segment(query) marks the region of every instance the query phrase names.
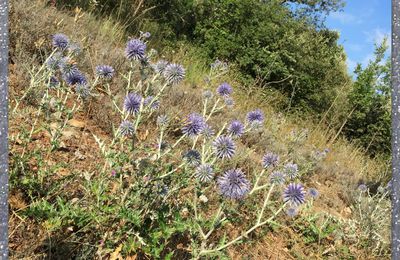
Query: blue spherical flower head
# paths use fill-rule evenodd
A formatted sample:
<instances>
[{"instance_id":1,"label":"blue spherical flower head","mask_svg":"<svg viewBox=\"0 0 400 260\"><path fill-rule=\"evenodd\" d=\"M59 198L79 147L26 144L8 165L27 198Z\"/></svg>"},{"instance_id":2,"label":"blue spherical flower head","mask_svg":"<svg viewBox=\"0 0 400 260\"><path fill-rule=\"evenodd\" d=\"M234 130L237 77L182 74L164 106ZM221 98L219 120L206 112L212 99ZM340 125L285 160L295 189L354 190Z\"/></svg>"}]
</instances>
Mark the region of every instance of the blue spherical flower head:
<instances>
[{"instance_id":1,"label":"blue spherical flower head","mask_svg":"<svg viewBox=\"0 0 400 260\"><path fill-rule=\"evenodd\" d=\"M125 51L125 53L128 59L133 60L137 60L135 61L141 60L145 58L145 54L146 48L147 47L145 43L138 39L132 39L128 41Z\"/></svg>"},{"instance_id":2,"label":"blue spherical flower head","mask_svg":"<svg viewBox=\"0 0 400 260\"><path fill-rule=\"evenodd\" d=\"M205 90L203 93L203 98L206 99L211 99L213 97L213 93L209 90Z\"/></svg>"},{"instance_id":3,"label":"blue spherical flower head","mask_svg":"<svg viewBox=\"0 0 400 260\"><path fill-rule=\"evenodd\" d=\"M275 154L269 152L264 155L262 160L262 164L264 168L274 167L278 164L279 158L279 156Z\"/></svg>"},{"instance_id":4,"label":"blue spherical flower head","mask_svg":"<svg viewBox=\"0 0 400 260\"><path fill-rule=\"evenodd\" d=\"M228 128L228 133L235 137L239 137L243 135L244 131L244 126L240 121L236 120L235 120L233 121L232 121Z\"/></svg>"},{"instance_id":5,"label":"blue spherical flower head","mask_svg":"<svg viewBox=\"0 0 400 260\"><path fill-rule=\"evenodd\" d=\"M247 179L244 173L239 169L233 169L226 171L223 175L218 178L217 183L218 183L221 194L226 197L232 199L240 199L244 198L247 193L249 192L250 188L250 183Z\"/></svg>"},{"instance_id":6,"label":"blue spherical flower head","mask_svg":"<svg viewBox=\"0 0 400 260\"><path fill-rule=\"evenodd\" d=\"M144 106L148 106L151 110L155 110L159 109L160 105L160 101L158 100L154 100L153 102L154 97L153 96L149 96L144 99Z\"/></svg>"},{"instance_id":7,"label":"blue spherical flower head","mask_svg":"<svg viewBox=\"0 0 400 260\"><path fill-rule=\"evenodd\" d=\"M283 199L285 203L289 202L288 203L293 206L298 206L304 203L305 201L305 196L306 192L301 184L295 183L290 183L286 188L284 191L283 195Z\"/></svg>"},{"instance_id":8,"label":"blue spherical flower head","mask_svg":"<svg viewBox=\"0 0 400 260\"><path fill-rule=\"evenodd\" d=\"M122 122L119 127L119 132L124 136L132 136L134 134L135 130L133 123L132 123L129 121L126 120Z\"/></svg>"},{"instance_id":9,"label":"blue spherical flower head","mask_svg":"<svg viewBox=\"0 0 400 260\"><path fill-rule=\"evenodd\" d=\"M280 185L284 184L286 180L285 177L285 176L282 172L276 171L272 173L269 178L271 183L271 184Z\"/></svg>"},{"instance_id":10,"label":"blue spherical flower head","mask_svg":"<svg viewBox=\"0 0 400 260\"><path fill-rule=\"evenodd\" d=\"M163 60L159 60L156 64L153 65L153 68L155 72L159 74L163 74L163 73L165 69L169 63L167 61Z\"/></svg>"},{"instance_id":11,"label":"blue spherical flower head","mask_svg":"<svg viewBox=\"0 0 400 260\"><path fill-rule=\"evenodd\" d=\"M226 97L225 99L224 97L225 105L230 108L231 108L233 107L235 103L233 99L230 97Z\"/></svg>"},{"instance_id":12,"label":"blue spherical flower head","mask_svg":"<svg viewBox=\"0 0 400 260\"><path fill-rule=\"evenodd\" d=\"M360 190L362 192L366 192L368 189L367 185L363 184L361 184L358 186L358 190Z\"/></svg>"},{"instance_id":13,"label":"blue spherical flower head","mask_svg":"<svg viewBox=\"0 0 400 260\"><path fill-rule=\"evenodd\" d=\"M165 79L168 84L172 85L176 85L178 84L184 79L185 75L185 70L182 65L176 64L168 64L165 68L163 72L164 79Z\"/></svg>"},{"instance_id":14,"label":"blue spherical flower head","mask_svg":"<svg viewBox=\"0 0 400 260\"><path fill-rule=\"evenodd\" d=\"M287 176L291 179L295 179L298 175L298 168L297 164L289 163L284 166L284 170Z\"/></svg>"},{"instance_id":15,"label":"blue spherical flower head","mask_svg":"<svg viewBox=\"0 0 400 260\"><path fill-rule=\"evenodd\" d=\"M291 207L286 210L286 214L290 217L295 217L298 213L298 209L295 207Z\"/></svg>"},{"instance_id":16,"label":"blue spherical flower head","mask_svg":"<svg viewBox=\"0 0 400 260\"><path fill-rule=\"evenodd\" d=\"M124 103L124 107L125 111L129 114L136 114L139 112L141 105L142 100L142 96L138 94L134 93L129 93L125 98Z\"/></svg>"},{"instance_id":17,"label":"blue spherical flower head","mask_svg":"<svg viewBox=\"0 0 400 260\"><path fill-rule=\"evenodd\" d=\"M157 118L157 125L162 128L164 128L168 126L169 120L168 116L166 115L159 115Z\"/></svg>"},{"instance_id":18,"label":"blue spherical flower head","mask_svg":"<svg viewBox=\"0 0 400 260\"><path fill-rule=\"evenodd\" d=\"M55 88L59 86L60 84L60 82L57 77L53 76L52 75L49 79L49 80L48 84L49 88Z\"/></svg>"},{"instance_id":19,"label":"blue spherical flower head","mask_svg":"<svg viewBox=\"0 0 400 260\"><path fill-rule=\"evenodd\" d=\"M220 96L226 97L230 95L233 91L232 87L227 83L225 82L223 83L219 86L218 85L217 92Z\"/></svg>"},{"instance_id":20,"label":"blue spherical flower head","mask_svg":"<svg viewBox=\"0 0 400 260\"><path fill-rule=\"evenodd\" d=\"M202 182L208 182L212 180L214 176L214 172L212 166L208 164L204 164L200 165L196 168L195 175L198 180Z\"/></svg>"},{"instance_id":21,"label":"blue spherical flower head","mask_svg":"<svg viewBox=\"0 0 400 260\"><path fill-rule=\"evenodd\" d=\"M188 116L188 117L185 124L182 128L182 133L190 137L194 137L200 135L205 126L206 125L205 120L202 116L196 113L193 113Z\"/></svg>"},{"instance_id":22,"label":"blue spherical flower head","mask_svg":"<svg viewBox=\"0 0 400 260\"><path fill-rule=\"evenodd\" d=\"M85 85L87 84L87 80L83 73L78 70L79 69L75 69L73 70L72 70L67 73L63 74L63 77L66 83L71 86L79 84L80 85Z\"/></svg>"},{"instance_id":23,"label":"blue spherical flower head","mask_svg":"<svg viewBox=\"0 0 400 260\"><path fill-rule=\"evenodd\" d=\"M86 99L90 96L90 91L89 87L85 84L76 84L75 87L75 91L81 98Z\"/></svg>"},{"instance_id":24,"label":"blue spherical flower head","mask_svg":"<svg viewBox=\"0 0 400 260\"><path fill-rule=\"evenodd\" d=\"M47 68L48 68L51 70L57 70L62 68L67 61L67 58L63 57L61 53L59 52L57 52L52 55L52 56L47 59L46 64Z\"/></svg>"},{"instance_id":25,"label":"blue spherical flower head","mask_svg":"<svg viewBox=\"0 0 400 260\"><path fill-rule=\"evenodd\" d=\"M308 194L314 199L316 199L319 195L318 189L317 191L315 188L311 188L308 190Z\"/></svg>"},{"instance_id":26,"label":"blue spherical flower head","mask_svg":"<svg viewBox=\"0 0 400 260\"><path fill-rule=\"evenodd\" d=\"M112 67L108 65L100 65L96 67L96 75L101 78L109 80L114 76L114 71L113 67Z\"/></svg>"},{"instance_id":27,"label":"blue spherical flower head","mask_svg":"<svg viewBox=\"0 0 400 260\"><path fill-rule=\"evenodd\" d=\"M215 133L213 129L207 124L206 124L203 129L201 133L206 139L211 139L214 135Z\"/></svg>"},{"instance_id":28,"label":"blue spherical flower head","mask_svg":"<svg viewBox=\"0 0 400 260\"><path fill-rule=\"evenodd\" d=\"M233 140L228 136L220 136L213 142L213 146L214 152L217 158L224 159L228 159L232 158L235 153L236 149L236 146Z\"/></svg>"},{"instance_id":29,"label":"blue spherical flower head","mask_svg":"<svg viewBox=\"0 0 400 260\"><path fill-rule=\"evenodd\" d=\"M257 110L251 111L247 114L247 121L250 123L257 122L262 123L264 120L264 116L263 112L259 109L255 109Z\"/></svg>"},{"instance_id":30,"label":"blue spherical flower head","mask_svg":"<svg viewBox=\"0 0 400 260\"><path fill-rule=\"evenodd\" d=\"M149 32L145 32L141 35L145 38L150 38L151 37L151 33Z\"/></svg>"},{"instance_id":31,"label":"blue spherical flower head","mask_svg":"<svg viewBox=\"0 0 400 260\"><path fill-rule=\"evenodd\" d=\"M183 156L187 163L192 166L197 166L199 165L201 161L201 157L200 153L196 150L190 149L192 150L187 151Z\"/></svg>"},{"instance_id":32,"label":"blue spherical flower head","mask_svg":"<svg viewBox=\"0 0 400 260\"><path fill-rule=\"evenodd\" d=\"M56 49L64 50L68 47L69 43L69 39L68 38L65 34L59 33L54 35L53 34L52 41L53 47L58 48Z\"/></svg>"}]
</instances>

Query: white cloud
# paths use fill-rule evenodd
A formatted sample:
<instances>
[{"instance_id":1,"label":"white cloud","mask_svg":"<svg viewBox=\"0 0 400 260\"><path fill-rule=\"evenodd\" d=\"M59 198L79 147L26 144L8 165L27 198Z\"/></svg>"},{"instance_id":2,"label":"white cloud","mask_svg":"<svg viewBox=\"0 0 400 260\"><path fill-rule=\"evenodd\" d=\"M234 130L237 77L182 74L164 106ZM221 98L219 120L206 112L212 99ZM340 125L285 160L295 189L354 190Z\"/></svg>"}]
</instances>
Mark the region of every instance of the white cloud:
<instances>
[{"instance_id":1,"label":"white cloud","mask_svg":"<svg viewBox=\"0 0 400 260\"><path fill-rule=\"evenodd\" d=\"M349 49L351 51L355 52L359 52L363 50L363 46L360 44L348 43L350 44L346 44L347 49Z\"/></svg>"},{"instance_id":2,"label":"white cloud","mask_svg":"<svg viewBox=\"0 0 400 260\"><path fill-rule=\"evenodd\" d=\"M362 19L351 14L343 12L334 12L330 14L330 16L331 18L338 21L342 24L348 25L349 24L360 24L364 21Z\"/></svg>"},{"instance_id":3,"label":"white cloud","mask_svg":"<svg viewBox=\"0 0 400 260\"><path fill-rule=\"evenodd\" d=\"M381 43L386 36L388 40L387 44L388 43L389 44L391 39L391 35L389 30L387 30L380 28L376 28L371 31L365 31L364 33L366 36L367 41L370 43Z\"/></svg>"},{"instance_id":4,"label":"white cloud","mask_svg":"<svg viewBox=\"0 0 400 260\"><path fill-rule=\"evenodd\" d=\"M348 57L347 56L347 60L346 60L348 71L351 73L353 73L355 68L356 68L357 64L358 63L354 61Z\"/></svg>"}]
</instances>

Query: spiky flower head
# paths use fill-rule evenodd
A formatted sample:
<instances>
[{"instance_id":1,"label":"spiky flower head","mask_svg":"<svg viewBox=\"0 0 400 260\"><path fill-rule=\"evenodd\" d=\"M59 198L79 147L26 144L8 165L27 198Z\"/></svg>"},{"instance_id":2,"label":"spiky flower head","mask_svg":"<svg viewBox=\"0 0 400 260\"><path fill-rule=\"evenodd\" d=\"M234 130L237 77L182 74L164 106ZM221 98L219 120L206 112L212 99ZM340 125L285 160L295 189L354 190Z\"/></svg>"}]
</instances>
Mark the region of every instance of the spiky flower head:
<instances>
[{"instance_id":1,"label":"spiky flower head","mask_svg":"<svg viewBox=\"0 0 400 260\"><path fill-rule=\"evenodd\" d=\"M290 217L293 217L297 215L298 213L298 209L295 207L290 207L286 210L286 214Z\"/></svg>"},{"instance_id":2,"label":"spiky flower head","mask_svg":"<svg viewBox=\"0 0 400 260\"><path fill-rule=\"evenodd\" d=\"M283 196L284 202L286 203L287 201L290 205L294 206L298 206L304 203L305 201L305 196L306 192L301 184L297 183L290 183L286 188L284 191Z\"/></svg>"},{"instance_id":3,"label":"spiky flower head","mask_svg":"<svg viewBox=\"0 0 400 260\"><path fill-rule=\"evenodd\" d=\"M69 43L69 39L68 38L65 34L59 33L53 35L52 40L53 47L58 48L56 49L64 50L68 47Z\"/></svg>"},{"instance_id":4,"label":"spiky flower head","mask_svg":"<svg viewBox=\"0 0 400 260\"><path fill-rule=\"evenodd\" d=\"M207 182L212 180L214 176L214 172L212 166L208 164L202 164L197 167L195 173L196 178L200 180L202 182Z\"/></svg>"},{"instance_id":5,"label":"spiky flower head","mask_svg":"<svg viewBox=\"0 0 400 260\"><path fill-rule=\"evenodd\" d=\"M271 174L269 178L271 183L277 185L281 185L285 183L285 176L282 172L276 171L272 173Z\"/></svg>"},{"instance_id":6,"label":"spiky flower head","mask_svg":"<svg viewBox=\"0 0 400 260\"><path fill-rule=\"evenodd\" d=\"M127 120L125 120L120 124L119 128L119 132L124 136L132 136L134 134L135 130L133 123Z\"/></svg>"},{"instance_id":7,"label":"spiky flower head","mask_svg":"<svg viewBox=\"0 0 400 260\"><path fill-rule=\"evenodd\" d=\"M74 56L79 55L82 51L82 49L79 44L75 43L71 43L70 45L69 43L68 49L69 53Z\"/></svg>"},{"instance_id":8,"label":"spiky flower head","mask_svg":"<svg viewBox=\"0 0 400 260\"><path fill-rule=\"evenodd\" d=\"M101 78L106 79L112 79L113 75L114 77L114 71L113 67L112 67L108 65L100 65L96 67L96 75Z\"/></svg>"},{"instance_id":9,"label":"spiky flower head","mask_svg":"<svg viewBox=\"0 0 400 260\"><path fill-rule=\"evenodd\" d=\"M203 98L206 99L210 99L214 96L213 95L212 91L209 90L205 90L203 93Z\"/></svg>"},{"instance_id":10,"label":"spiky flower head","mask_svg":"<svg viewBox=\"0 0 400 260\"><path fill-rule=\"evenodd\" d=\"M225 105L230 108L234 106L235 102L234 102L233 98L229 97L226 97L225 99L224 97Z\"/></svg>"},{"instance_id":11,"label":"spiky flower head","mask_svg":"<svg viewBox=\"0 0 400 260\"><path fill-rule=\"evenodd\" d=\"M157 118L157 125L162 128L164 128L168 126L169 120L168 116L166 115L159 115Z\"/></svg>"},{"instance_id":12,"label":"spiky flower head","mask_svg":"<svg viewBox=\"0 0 400 260\"><path fill-rule=\"evenodd\" d=\"M259 109L255 109L257 110L251 111L247 114L247 119L249 123L257 122L261 122L261 124L264 120L264 116L263 112Z\"/></svg>"},{"instance_id":13,"label":"spiky flower head","mask_svg":"<svg viewBox=\"0 0 400 260\"><path fill-rule=\"evenodd\" d=\"M171 85L176 85L178 84L184 79L185 75L185 70L182 65L172 63L167 65L163 73L163 75L167 83Z\"/></svg>"},{"instance_id":14,"label":"spiky flower head","mask_svg":"<svg viewBox=\"0 0 400 260\"><path fill-rule=\"evenodd\" d=\"M153 96L149 96L144 99L144 106L150 106L148 107L152 110L156 110L159 109L160 105L160 101L158 100L154 100L154 97Z\"/></svg>"},{"instance_id":15,"label":"spiky flower head","mask_svg":"<svg viewBox=\"0 0 400 260\"><path fill-rule=\"evenodd\" d=\"M90 90L87 84L76 84L75 87L75 91L81 98L85 99L89 97L90 95Z\"/></svg>"},{"instance_id":16,"label":"spiky flower head","mask_svg":"<svg viewBox=\"0 0 400 260\"><path fill-rule=\"evenodd\" d=\"M63 77L66 83L71 86L76 85L83 85L87 84L87 80L85 76L82 72L77 69L73 69L75 70L72 70L67 73L63 74Z\"/></svg>"},{"instance_id":17,"label":"spiky flower head","mask_svg":"<svg viewBox=\"0 0 400 260\"><path fill-rule=\"evenodd\" d=\"M284 171L287 176L291 179L295 179L298 175L298 168L297 164L291 163L289 163L284 166Z\"/></svg>"},{"instance_id":18,"label":"spiky flower head","mask_svg":"<svg viewBox=\"0 0 400 260\"><path fill-rule=\"evenodd\" d=\"M124 110L130 114L136 114L139 112L141 105L142 100L142 96L136 93L127 93L129 94L125 97L124 104Z\"/></svg>"},{"instance_id":19,"label":"spiky flower head","mask_svg":"<svg viewBox=\"0 0 400 260\"><path fill-rule=\"evenodd\" d=\"M228 70L228 64L226 62L222 61L221 61L218 59L216 59L211 65L211 69L216 70L224 70L222 71Z\"/></svg>"},{"instance_id":20,"label":"spiky flower head","mask_svg":"<svg viewBox=\"0 0 400 260\"><path fill-rule=\"evenodd\" d=\"M310 188L308 191L308 194L314 199L316 199L319 195L319 194L318 190L314 188Z\"/></svg>"},{"instance_id":21,"label":"spiky flower head","mask_svg":"<svg viewBox=\"0 0 400 260\"><path fill-rule=\"evenodd\" d=\"M199 165L201 160L201 156L199 152L197 150L191 149L184 154L184 158L188 164L193 166L197 166Z\"/></svg>"},{"instance_id":22,"label":"spiky flower head","mask_svg":"<svg viewBox=\"0 0 400 260\"><path fill-rule=\"evenodd\" d=\"M64 64L67 60L67 58L63 57L61 53L59 52L57 52L52 55L52 56L47 59L46 64L47 68L48 68L51 70L56 70L61 69L64 65Z\"/></svg>"},{"instance_id":23,"label":"spiky flower head","mask_svg":"<svg viewBox=\"0 0 400 260\"><path fill-rule=\"evenodd\" d=\"M233 91L232 87L226 82L225 82L218 86L218 87L216 91L217 91L218 95L225 97L229 96Z\"/></svg>"},{"instance_id":24,"label":"spiky flower head","mask_svg":"<svg viewBox=\"0 0 400 260\"><path fill-rule=\"evenodd\" d=\"M244 126L239 120L235 120L231 122L228 128L228 133L235 137L239 137L243 135L244 131Z\"/></svg>"},{"instance_id":25,"label":"spiky flower head","mask_svg":"<svg viewBox=\"0 0 400 260\"><path fill-rule=\"evenodd\" d=\"M224 159L228 159L232 158L235 153L236 149L236 146L233 140L228 136L220 136L213 142L213 146L214 152L217 158Z\"/></svg>"},{"instance_id":26,"label":"spiky flower head","mask_svg":"<svg viewBox=\"0 0 400 260\"><path fill-rule=\"evenodd\" d=\"M159 60L156 64L154 64L153 68L155 72L159 74L163 74L163 73L165 69L169 63L167 61L163 60Z\"/></svg>"},{"instance_id":27,"label":"spiky flower head","mask_svg":"<svg viewBox=\"0 0 400 260\"><path fill-rule=\"evenodd\" d=\"M145 43L138 39L132 39L128 41L125 51L125 53L128 59L137 61L145 58L145 54L146 48L147 47Z\"/></svg>"},{"instance_id":28,"label":"spiky flower head","mask_svg":"<svg viewBox=\"0 0 400 260\"><path fill-rule=\"evenodd\" d=\"M368 189L367 185L363 184L361 184L358 186L358 190L360 190L362 192L366 192Z\"/></svg>"},{"instance_id":29,"label":"spiky flower head","mask_svg":"<svg viewBox=\"0 0 400 260\"><path fill-rule=\"evenodd\" d=\"M182 128L182 133L190 137L194 137L200 134L206 125L205 120L202 116L196 113L191 113L187 118L185 124Z\"/></svg>"},{"instance_id":30,"label":"spiky flower head","mask_svg":"<svg viewBox=\"0 0 400 260\"><path fill-rule=\"evenodd\" d=\"M151 37L151 33L149 32L146 32L142 33L142 36L145 38L150 38Z\"/></svg>"},{"instance_id":31,"label":"spiky flower head","mask_svg":"<svg viewBox=\"0 0 400 260\"><path fill-rule=\"evenodd\" d=\"M226 197L232 199L241 199L249 192L250 188L250 183L247 179L244 173L239 169L233 169L226 171L223 175L218 178L217 183L218 183L221 194Z\"/></svg>"},{"instance_id":32,"label":"spiky flower head","mask_svg":"<svg viewBox=\"0 0 400 260\"><path fill-rule=\"evenodd\" d=\"M203 129L201 133L206 139L210 139L215 135L215 131L212 128L212 127L207 124L206 124Z\"/></svg>"},{"instance_id":33,"label":"spiky flower head","mask_svg":"<svg viewBox=\"0 0 400 260\"><path fill-rule=\"evenodd\" d=\"M268 152L263 156L262 163L263 167L265 168L272 167L270 166L274 167L278 164L279 158L279 156L273 153L269 152Z\"/></svg>"}]
</instances>

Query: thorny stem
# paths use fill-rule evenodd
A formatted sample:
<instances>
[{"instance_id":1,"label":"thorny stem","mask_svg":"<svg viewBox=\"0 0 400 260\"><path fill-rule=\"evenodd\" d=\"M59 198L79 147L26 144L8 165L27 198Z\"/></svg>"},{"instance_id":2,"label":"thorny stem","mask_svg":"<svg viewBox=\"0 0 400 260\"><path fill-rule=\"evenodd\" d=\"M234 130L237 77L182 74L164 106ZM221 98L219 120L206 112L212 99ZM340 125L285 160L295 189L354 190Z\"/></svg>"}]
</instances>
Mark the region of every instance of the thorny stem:
<instances>
[{"instance_id":1,"label":"thorny stem","mask_svg":"<svg viewBox=\"0 0 400 260\"><path fill-rule=\"evenodd\" d=\"M161 128L160 136L158 146L157 159L161 157L161 149L163 137L164 132L164 128Z\"/></svg>"},{"instance_id":2,"label":"thorny stem","mask_svg":"<svg viewBox=\"0 0 400 260\"><path fill-rule=\"evenodd\" d=\"M216 107L218 104L220 100L220 98L218 98L216 102L215 101L214 105L211 110L209 114L206 119L206 123L208 121L215 111Z\"/></svg>"},{"instance_id":3,"label":"thorny stem","mask_svg":"<svg viewBox=\"0 0 400 260\"><path fill-rule=\"evenodd\" d=\"M258 184L261 178L264 174L265 173L265 169L263 169L259 175L258 175L253 188L250 192L249 194L251 195L253 193L258 190L259 190L259 188Z\"/></svg>"},{"instance_id":4,"label":"thorny stem","mask_svg":"<svg viewBox=\"0 0 400 260\"><path fill-rule=\"evenodd\" d=\"M178 167L163 175L162 175L156 179L161 179L166 177L177 171L178 169L182 168L185 164L186 163L181 163Z\"/></svg>"}]
</instances>

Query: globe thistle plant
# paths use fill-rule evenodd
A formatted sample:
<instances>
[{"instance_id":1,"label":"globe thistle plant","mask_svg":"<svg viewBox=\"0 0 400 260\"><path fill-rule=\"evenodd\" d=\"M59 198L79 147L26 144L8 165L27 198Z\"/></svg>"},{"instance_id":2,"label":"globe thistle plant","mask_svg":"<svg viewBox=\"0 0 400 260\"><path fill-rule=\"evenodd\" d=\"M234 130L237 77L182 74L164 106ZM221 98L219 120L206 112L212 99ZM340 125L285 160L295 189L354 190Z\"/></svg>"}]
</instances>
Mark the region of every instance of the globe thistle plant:
<instances>
[{"instance_id":1,"label":"globe thistle plant","mask_svg":"<svg viewBox=\"0 0 400 260\"><path fill-rule=\"evenodd\" d=\"M74 56L79 55L82 51L81 47L76 43L71 43L70 45L69 43L68 49L69 53Z\"/></svg>"},{"instance_id":2,"label":"globe thistle plant","mask_svg":"<svg viewBox=\"0 0 400 260\"><path fill-rule=\"evenodd\" d=\"M46 64L47 68L51 69L49 70L54 70L54 71L62 68L65 62L66 62L66 58L62 57L62 54L59 52L57 52L52 55L52 56L47 59Z\"/></svg>"},{"instance_id":3,"label":"globe thistle plant","mask_svg":"<svg viewBox=\"0 0 400 260\"><path fill-rule=\"evenodd\" d=\"M204 164L200 165L196 168L195 175L198 180L202 182L207 182L212 180L214 176L214 172L212 166L208 164Z\"/></svg>"},{"instance_id":4,"label":"globe thistle plant","mask_svg":"<svg viewBox=\"0 0 400 260\"><path fill-rule=\"evenodd\" d=\"M131 136L133 135L135 131L133 123L127 120L126 120L122 122L119 127L119 132L124 136Z\"/></svg>"},{"instance_id":5,"label":"globe thistle plant","mask_svg":"<svg viewBox=\"0 0 400 260\"><path fill-rule=\"evenodd\" d=\"M228 136L220 136L213 142L213 146L214 152L217 158L224 159L228 159L232 158L236 151L236 146L233 140Z\"/></svg>"},{"instance_id":6,"label":"globe thistle plant","mask_svg":"<svg viewBox=\"0 0 400 260\"><path fill-rule=\"evenodd\" d=\"M270 178L269 176L270 182L271 184L280 185L284 184L286 180L285 181L285 176L282 172L276 171L272 173L271 172Z\"/></svg>"},{"instance_id":7,"label":"globe thistle plant","mask_svg":"<svg viewBox=\"0 0 400 260\"><path fill-rule=\"evenodd\" d=\"M48 84L49 88L55 88L59 86L60 84L60 82L57 77L53 76L52 75L49 79L49 83Z\"/></svg>"},{"instance_id":8,"label":"globe thistle plant","mask_svg":"<svg viewBox=\"0 0 400 260\"><path fill-rule=\"evenodd\" d=\"M298 168L297 164L289 163L284 166L284 171L286 175L287 176L291 179L293 180L294 179L298 176Z\"/></svg>"},{"instance_id":9,"label":"globe thistle plant","mask_svg":"<svg viewBox=\"0 0 400 260\"><path fill-rule=\"evenodd\" d=\"M90 96L90 90L88 86L86 85L88 84L79 84L79 83L75 85L75 91L81 98L86 99Z\"/></svg>"},{"instance_id":10,"label":"globe thistle plant","mask_svg":"<svg viewBox=\"0 0 400 260\"><path fill-rule=\"evenodd\" d=\"M144 106L150 106L148 107L152 110L156 110L159 109L160 105L160 101L158 100L153 101L154 97L153 96L149 96L144 99Z\"/></svg>"},{"instance_id":11,"label":"globe thistle plant","mask_svg":"<svg viewBox=\"0 0 400 260\"><path fill-rule=\"evenodd\" d=\"M286 214L290 217L295 217L298 213L298 209L295 207L291 207L286 210Z\"/></svg>"},{"instance_id":12,"label":"globe thistle plant","mask_svg":"<svg viewBox=\"0 0 400 260\"><path fill-rule=\"evenodd\" d=\"M206 124L203 129L201 133L206 139L210 139L215 135L215 131L207 124Z\"/></svg>"},{"instance_id":13,"label":"globe thistle plant","mask_svg":"<svg viewBox=\"0 0 400 260\"><path fill-rule=\"evenodd\" d=\"M136 114L139 112L141 105L142 100L142 96L136 93L128 93L128 94L125 98L124 103L124 107L125 111L129 114Z\"/></svg>"},{"instance_id":14,"label":"globe thistle plant","mask_svg":"<svg viewBox=\"0 0 400 260\"><path fill-rule=\"evenodd\" d=\"M203 93L203 98L206 99L210 99L214 96L213 95L212 91L209 90L205 90Z\"/></svg>"},{"instance_id":15,"label":"globe thistle plant","mask_svg":"<svg viewBox=\"0 0 400 260\"><path fill-rule=\"evenodd\" d=\"M283 195L283 199L285 203L288 203L293 206L298 206L304 203L305 201L305 196L306 192L301 184L295 183L290 183L286 188L284 191Z\"/></svg>"},{"instance_id":16,"label":"globe thistle plant","mask_svg":"<svg viewBox=\"0 0 400 260\"><path fill-rule=\"evenodd\" d=\"M239 137L243 135L244 131L244 126L240 121L236 120L235 120L233 121L232 121L228 128L228 133L235 137Z\"/></svg>"},{"instance_id":17,"label":"globe thistle plant","mask_svg":"<svg viewBox=\"0 0 400 260\"><path fill-rule=\"evenodd\" d=\"M319 195L318 189L317 191L315 188L311 188L308 190L308 194L314 199L316 199Z\"/></svg>"},{"instance_id":18,"label":"globe thistle plant","mask_svg":"<svg viewBox=\"0 0 400 260\"><path fill-rule=\"evenodd\" d=\"M219 177L217 181L221 194L226 197L232 199L242 199L250 190L250 183L247 179L244 173L239 169L233 169L226 171L223 175Z\"/></svg>"},{"instance_id":19,"label":"globe thistle plant","mask_svg":"<svg viewBox=\"0 0 400 260\"><path fill-rule=\"evenodd\" d=\"M218 85L217 91L218 95L225 97L229 96L233 91L232 87L227 83L226 82L222 83L219 87Z\"/></svg>"},{"instance_id":20,"label":"globe thistle plant","mask_svg":"<svg viewBox=\"0 0 400 260\"><path fill-rule=\"evenodd\" d=\"M157 117L157 121L156 121L158 126L162 128L164 128L168 126L169 120L168 116L166 115L160 115Z\"/></svg>"},{"instance_id":21,"label":"globe thistle plant","mask_svg":"<svg viewBox=\"0 0 400 260\"><path fill-rule=\"evenodd\" d=\"M184 79L185 75L185 70L182 65L176 64L168 64L163 72L163 75L167 83L171 85L176 85L178 84Z\"/></svg>"},{"instance_id":22,"label":"globe thistle plant","mask_svg":"<svg viewBox=\"0 0 400 260\"><path fill-rule=\"evenodd\" d=\"M262 162L263 168L275 167L278 163L279 159L279 156L275 154L268 152L263 157Z\"/></svg>"},{"instance_id":23,"label":"globe thistle plant","mask_svg":"<svg viewBox=\"0 0 400 260\"><path fill-rule=\"evenodd\" d=\"M257 110L251 111L247 114L247 121L250 123L257 122L261 122L261 124L264 120L264 116L263 112L259 109L255 109Z\"/></svg>"},{"instance_id":24,"label":"globe thistle plant","mask_svg":"<svg viewBox=\"0 0 400 260\"><path fill-rule=\"evenodd\" d=\"M69 43L69 39L65 34L59 33L54 35L53 34L52 41L53 47L58 48L56 49L64 50L68 47Z\"/></svg>"},{"instance_id":25,"label":"globe thistle plant","mask_svg":"<svg viewBox=\"0 0 400 260\"><path fill-rule=\"evenodd\" d=\"M233 98L229 97L226 97L225 99L224 97L225 105L230 108L234 106L235 102L234 102Z\"/></svg>"},{"instance_id":26,"label":"globe thistle plant","mask_svg":"<svg viewBox=\"0 0 400 260\"><path fill-rule=\"evenodd\" d=\"M196 150L192 149L188 151L183 156L187 163L192 166L198 166L200 164L201 160L201 156L199 152Z\"/></svg>"},{"instance_id":27,"label":"globe thistle plant","mask_svg":"<svg viewBox=\"0 0 400 260\"><path fill-rule=\"evenodd\" d=\"M205 126L206 125L205 120L202 116L196 113L193 113L188 116L188 117L185 124L182 128L182 132L186 135L190 137L194 137L200 135Z\"/></svg>"},{"instance_id":28,"label":"globe thistle plant","mask_svg":"<svg viewBox=\"0 0 400 260\"><path fill-rule=\"evenodd\" d=\"M132 39L128 41L125 51L126 57L130 60L134 60L136 61L141 60L145 58L145 54L146 48L147 47L145 43L138 39Z\"/></svg>"},{"instance_id":29,"label":"globe thistle plant","mask_svg":"<svg viewBox=\"0 0 400 260\"><path fill-rule=\"evenodd\" d=\"M362 192L366 192L368 189L367 185L363 184L361 184L358 186L358 190L360 190Z\"/></svg>"},{"instance_id":30,"label":"globe thistle plant","mask_svg":"<svg viewBox=\"0 0 400 260\"><path fill-rule=\"evenodd\" d=\"M165 69L169 63L167 61L163 60L159 60L156 64L154 64L153 68L155 72L162 75Z\"/></svg>"},{"instance_id":31,"label":"globe thistle plant","mask_svg":"<svg viewBox=\"0 0 400 260\"><path fill-rule=\"evenodd\" d=\"M96 75L100 78L106 79L109 80L113 78L114 74L115 71L114 71L113 67L112 67L108 65L100 65L96 67Z\"/></svg>"},{"instance_id":32,"label":"globe thistle plant","mask_svg":"<svg viewBox=\"0 0 400 260\"><path fill-rule=\"evenodd\" d=\"M76 85L85 85L87 84L87 80L84 74L77 69L73 69L75 70L72 70L67 73L63 74L63 77L66 83L71 86Z\"/></svg>"}]
</instances>

